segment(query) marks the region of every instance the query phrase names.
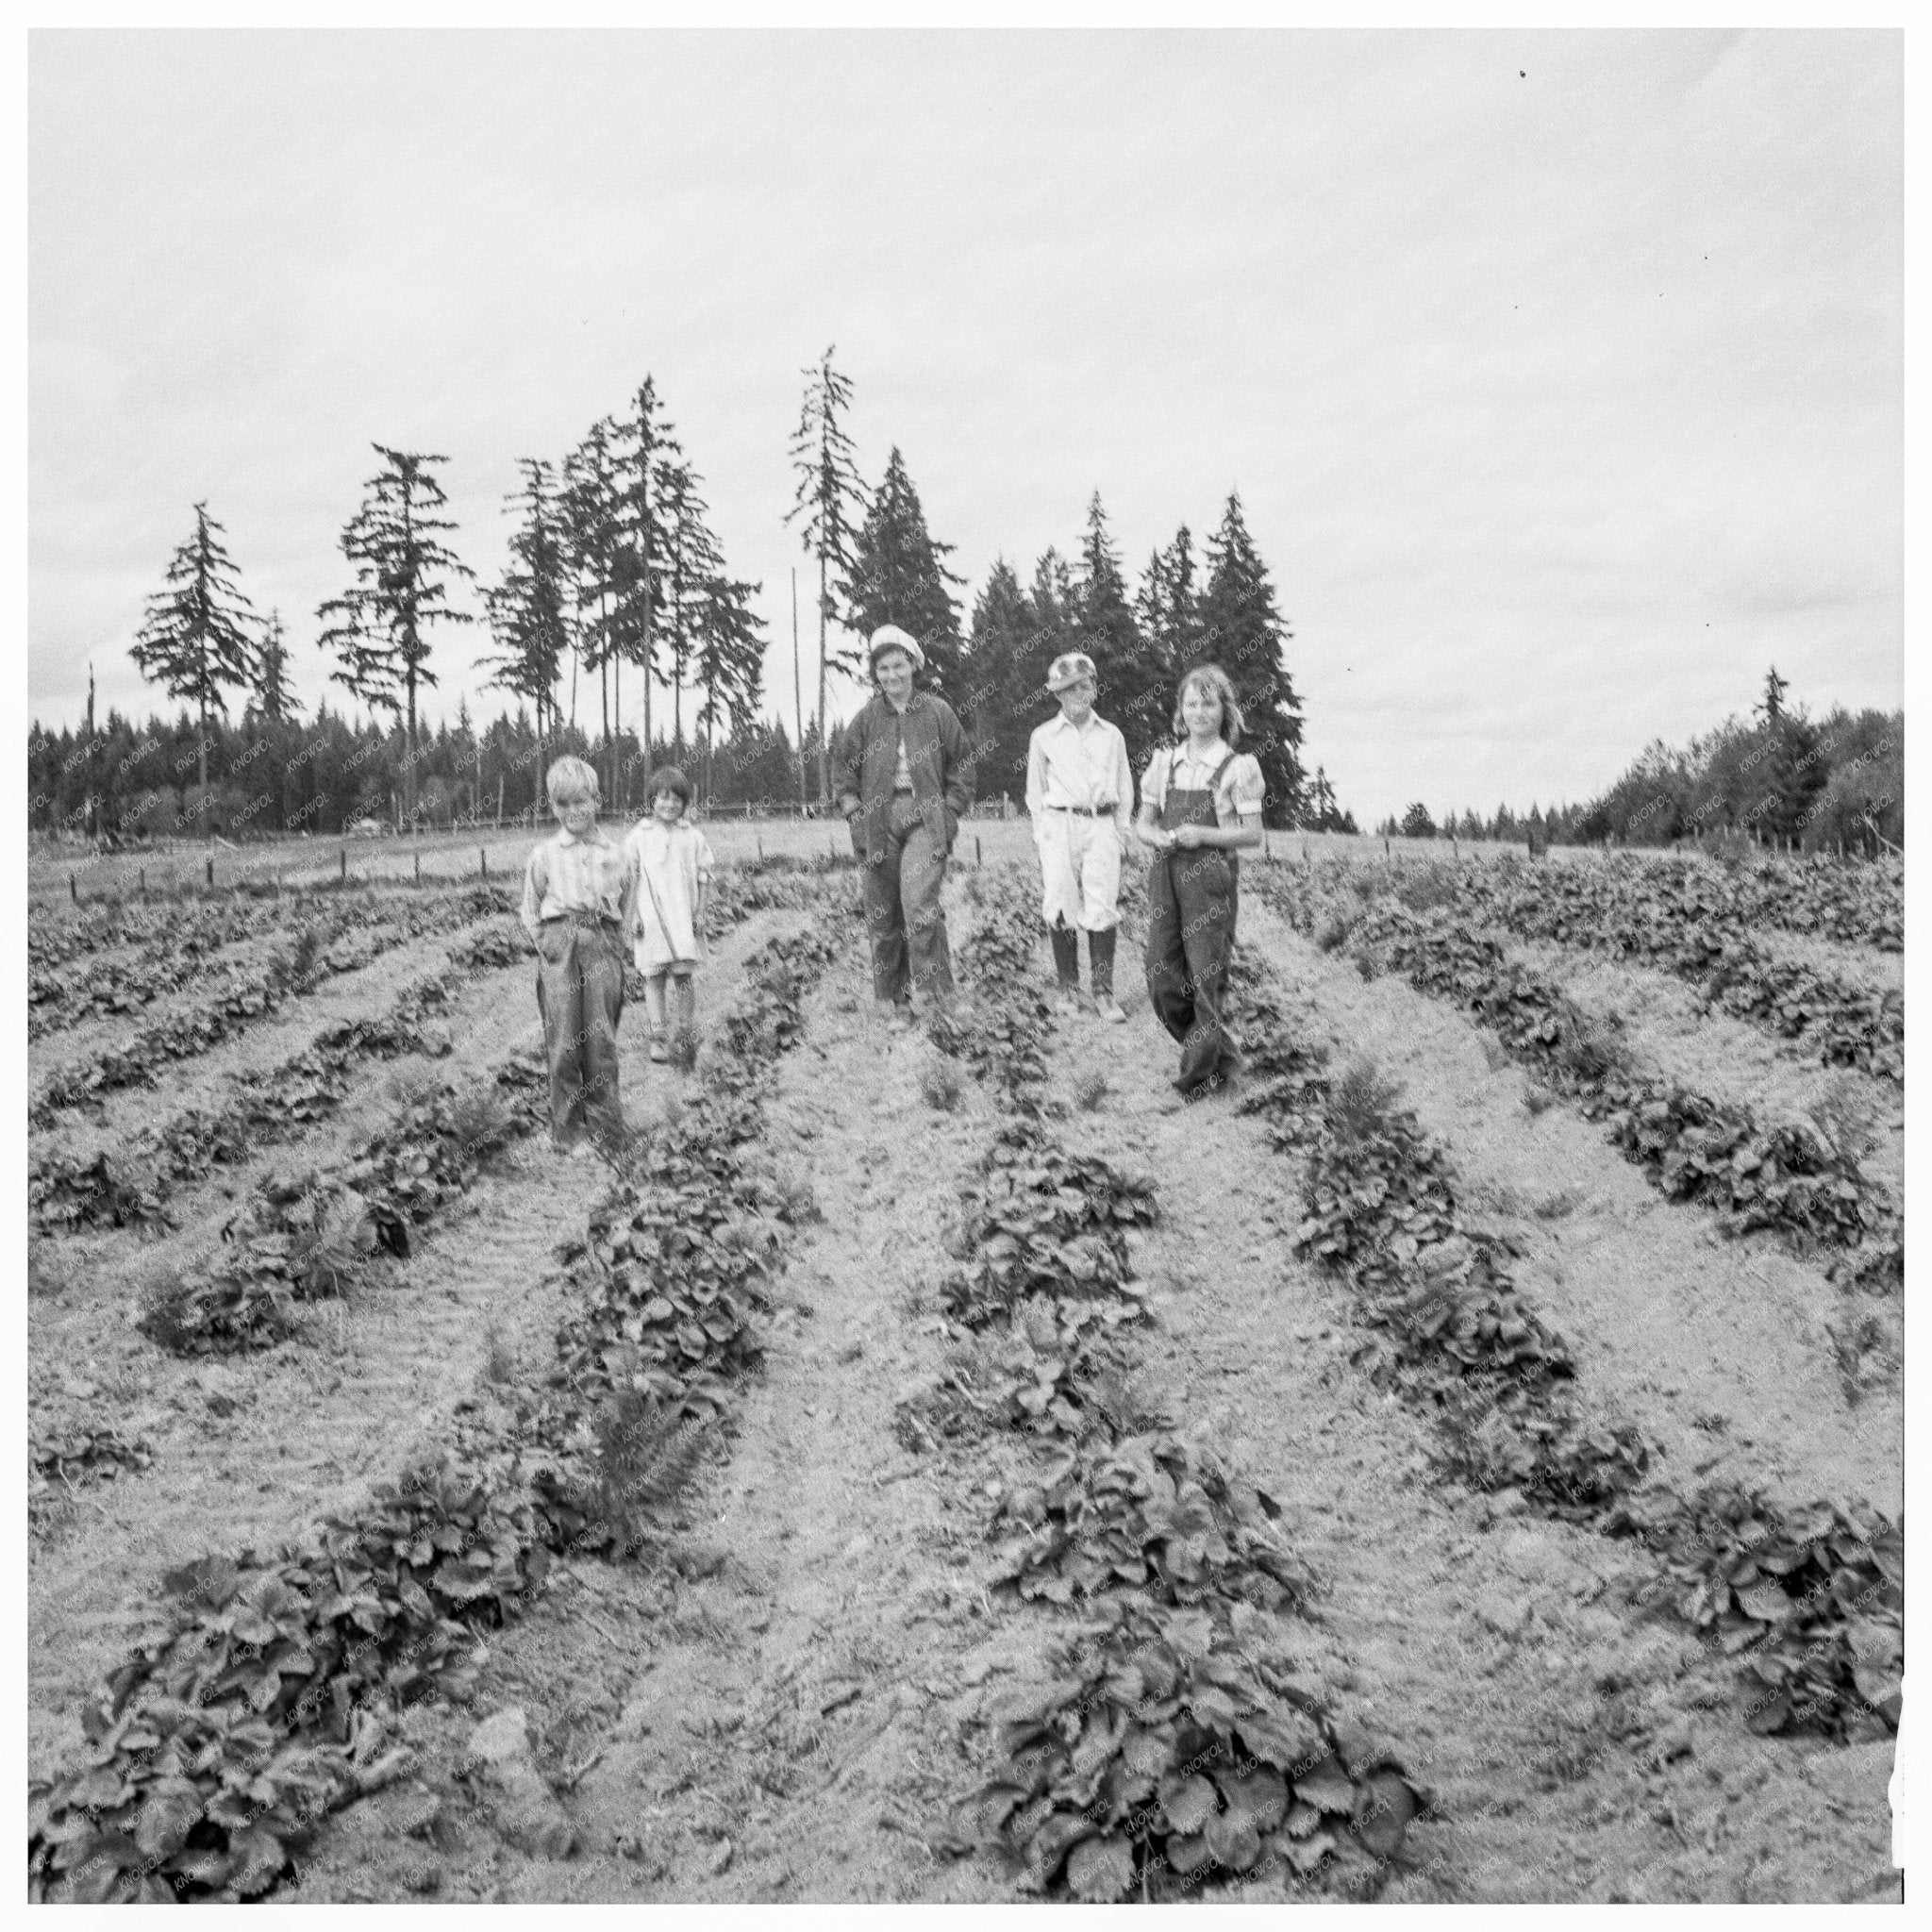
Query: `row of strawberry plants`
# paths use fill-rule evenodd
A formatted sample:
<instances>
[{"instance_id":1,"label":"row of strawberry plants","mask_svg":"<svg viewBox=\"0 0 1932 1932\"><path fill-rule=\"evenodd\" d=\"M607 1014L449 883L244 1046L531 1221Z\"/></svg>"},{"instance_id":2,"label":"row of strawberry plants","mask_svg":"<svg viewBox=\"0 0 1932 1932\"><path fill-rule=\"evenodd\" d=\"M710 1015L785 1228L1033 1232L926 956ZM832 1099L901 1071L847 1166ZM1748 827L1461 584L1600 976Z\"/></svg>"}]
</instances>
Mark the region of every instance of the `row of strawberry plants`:
<instances>
[{"instance_id":1,"label":"row of strawberry plants","mask_svg":"<svg viewBox=\"0 0 1932 1932\"><path fill-rule=\"evenodd\" d=\"M124 1153L100 1150L85 1157L53 1150L35 1155L29 1169L29 1217L38 1231L58 1236L91 1226L165 1228L175 1224L166 1204L169 1190L200 1181L214 1167L245 1161L265 1148L298 1138L337 1111L361 1061L447 1050L447 1041L428 1024L455 1001L465 974L505 969L530 956L522 929L507 918L483 924L450 950L454 970L409 987L383 1015L341 1023L318 1035L304 1051L268 1073L236 1076L232 1097L218 1108L189 1109L158 1128L147 1130ZM711 924L738 924L759 910L795 908L814 903L824 889L812 872L742 876L735 870L721 874Z\"/></svg>"},{"instance_id":2,"label":"row of strawberry plants","mask_svg":"<svg viewBox=\"0 0 1932 1932\"><path fill-rule=\"evenodd\" d=\"M562 1368L507 1441L471 1437L460 1457L378 1489L370 1507L273 1556L204 1558L171 1574L168 1628L138 1648L85 1715L88 1744L77 1767L29 1792L29 1885L34 1897L89 1901L260 1897L282 1880L327 1811L392 1776L402 1752L383 1750L394 1707L429 1694L466 1695L483 1661L479 1635L527 1605L558 1547L622 1547L631 1540L622 1513L640 1483L586 1465L580 1445L622 1446L625 1402L700 1411L750 1346L716 1337L717 1302L695 1325L720 1355L692 1357L686 1323L665 1324L656 1305L723 1274L755 1298L776 1236L745 1239L743 1227L772 1205L752 1184L743 1156L756 1141L772 1057L795 1036L800 997L831 947L817 930L774 941L746 964L750 989L733 1038L706 1070L719 1098L687 1126L653 1137L603 1226L656 1239L663 1182L686 1209L699 1192L723 1211L668 1221L681 1245L611 1257L603 1317L566 1325ZM526 1482L521 1454L530 1441L552 1454Z\"/></svg>"},{"instance_id":3,"label":"row of strawberry plants","mask_svg":"<svg viewBox=\"0 0 1932 1932\"><path fill-rule=\"evenodd\" d=\"M1563 865L1541 868L1532 881L1519 866L1475 864L1462 867L1453 880L1458 907L1511 933L1656 965L1697 986L1706 1005L1784 1039L1799 1041L1823 1065L1854 1067L1901 1085L1904 1077L1904 1004L1902 992L1859 986L1798 960L1778 958L1752 933L1742 916L1687 906L1684 893L1660 889L1649 867Z\"/></svg>"},{"instance_id":4,"label":"row of strawberry plants","mask_svg":"<svg viewBox=\"0 0 1932 1932\"><path fill-rule=\"evenodd\" d=\"M142 1332L175 1355L227 1354L270 1346L299 1330L298 1303L338 1296L377 1251L406 1257L416 1231L470 1191L489 1158L540 1127L546 1117L545 1079L535 1060L517 1057L480 1082L460 1090L449 1085L406 1104L358 1149L332 1168L265 1176L222 1231L221 1244L208 1257L181 1271L140 1318Z\"/></svg>"},{"instance_id":5,"label":"row of strawberry plants","mask_svg":"<svg viewBox=\"0 0 1932 1932\"><path fill-rule=\"evenodd\" d=\"M143 1027L124 1046L106 1049L51 1075L35 1097L28 1115L32 1124L49 1126L64 1109L97 1104L105 1093L131 1086L155 1086L162 1068L205 1052L278 1008L291 997L312 992L335 974L356 970L382 952L408 941L456 930L508 908L508 898L496 889L476 886L429 903L405 900L381 919L359 919L347 938L352 941L329 953L297 942L260 972L242 976L214 999Z\"/></svg>"},{"instance_id":6,"label":"row of strawberry plants","mask_svg":"<svg viewBox=\"0 0 1932 1932\"><path fill-rule=\"evenodd\" d=\"M302 891L267 898L252 893L223 893L221 897L91 904L70 917L29 921L28 944L30 1000L47 996L46 973L91 954L131 945L205 954L225 944L257 936L308 913L313 906L334 893Z\"/></svg>"},{"instance_id":7,"label":"row of strawberry plants","mask_svg":"<svg viewBox=\"0 0 1932 1932\"><path fill-rule=\"evenodd\" d=\"M593 1212L577 1262L582 1296L557 1331L557 1364L526 1414L525 1427L543 1455L532 1475L533 1492L557 1548L621 1554L644 1526L655 1465L676 1460L726 1416L733 1382L761 1361L760 1322L786 1253L785 1228L811 1212L808 1197L781 1185L761 1156L765 1097L780 1057L802 1037L804 996L850 939L842 914L768 941L746 962L747 992L724 1016L703 1063L701 1093L634 1152L623 1185Z\"/></svg>"},{"instance_id":8,"label":"row of strawberry plants","mask_svg":"<svg viewBox=\"0 0 1932 1932\"><path fill-rule=\"evenodd\" d=\"M1814 856L1788 860L1767 860L1725 874L1726 901L1753 923L1894 952L1904 951L1904 873L1902 860L1847 864Z\"/></svg>"},{"instance_id":9,"label":"row of strawberry plants","mask_svg":"<svg viewBox=\"0 0 1932 1932\"><path fill-rule=\"evenodd\" d=\"M229 944L275 934L312 956L326 950L346 932L363 933L381 918L372 897L354 907L338 894L322 899L304 896L282 907L247 901L206 908L200 916L125 958L100 958L86 965L35 970L29 975L28 1037L44 1037L96 1017L111 1017L136 1010L199 982L236 976L233 966L210 958Z\"/></svg>"},{"instance_id":10,"label":"row of strawberry plants","mask_svg":"<svg viewBox=\"0 0 1932 1932\"><path fill-rule=\"evenodd\" d=\"M449 1052L449 1039L436 1023L450 1011L469 975L508 966L529 953L522 930L507 920L487 924L451 947L452 969L411 985L382 1014L341 1022L321 1031L303 1051L270 1071L235 1075L230 1095L219 1107L189 1109L141 1134L125 1150L99 1150L84 1156L51 1149L35 1155L29 1166L29 1220L41 1233L59 1235L96 1225L164 1229L177 1224L167 1202L171 1191L195 1184L216 1167L244 1163L266 1148L297 1139L337 1112L363 1062L411 1054L437 1055Z\"/></svg>"},{"instance_id":11,"label":"row of strawberry plants","mask_svg":"<svg viewBox=\"0 0 1932 1932\"><path fill-rule=\"evenodd\" d=\"M1274 1639L1270 1614L1307 1602L1312 1583L1275 1528L1280 1507L1140 1405L1127 1338L1147 1314L1125 1239L1158 1215L1152 1186L1058 1146L1048 1125L1057 1107L1043 1092L1050 1018L1032 957L1037 927L1026 888L1001 880L984 902L968 958L993 998L951 1025L943 1041L998 1085L1010 1116L965 1192L956 1267L940 1288L950 1323L978 1343L899 1411L901 1438L919 1447L969 1446L998 1431L1032 1445L1038 1469L1000 1498L989 1532L1002 1540L992 1589L1004 1597L1077 1607L1081 1624L1054 1650L1050 1680L1007 1704L993 1776L962 1803L953 1847L996 1849L1029 1890L1081 1900L1183 1899L1210 1888L1372 1890L1399 1848L1419 1798L1397 1764L1357 1727L1335 1721L1296 1678Z\"/></svg>"},{"instance_id":12,"label":"row of strawberry plants","mask_svg":"<svg viewBox=\"0 0 1932 1932\"><path fill-rule=\"evenodd\" d=\"M1507 955L1501 944L1440 910L1418 913L1383 900L1362 911L1349 936L1426 995L1448 1000L1494 1034L1505 1050L1605 1126L1609 1139L1666 1197L1713 1208L1728 1235L1772 1229L1802 1253L1820 1246L1838 1255L1831 1270L1838 1278L1874 1288L1895 1288L1903 1274L1903 1219L1884 1190L1859 1169L1860 1149L1849 1136L1834 1141L1822 1121L1764 1126L1742 1106L1717 1100L1633 1065L1614 1031L1580 1012L1557 983ZM1300 931L1319 933L1319 903L1290 876L1263 874L1260 891Z\"/></svg>"},{"instance_id":13,"label":"row of strawberry plants","mask_svg":"<svg viewBox=\"0 0 1932 1932\"><path fill-rule=\"evenodd\" d=\"M1575 1384L1575 1358L1516 1289L1499 1242L1466 1226L1450 1160L1365 1061L1331 1074L1324 1050L1300 1042L1245 960L1238 971L1250 1085L1239 1107L1266 1120L1274 1147L1300 1161L1303 1212L1296 1245L1343 1280L1374 1343L1364 1354L1375 1377L1396 1388L1439 1424L1446 1473L1483 1491L1510 1490L1540 1512L1641 1540L1660 1562L1656 1598L1728 1654L1745 1657L1744 1717L1757 1732L1815 1728L1843 1737L1881 1736L1897 1727L1903 1634L1902 1535L1870 1507L1817 1503L1793 1510L1732 1484L1708 1486L1688 1498L1652 1478L1656 1454L1631 1424L1592 1412Z\"/></svg>"}]
</instances>

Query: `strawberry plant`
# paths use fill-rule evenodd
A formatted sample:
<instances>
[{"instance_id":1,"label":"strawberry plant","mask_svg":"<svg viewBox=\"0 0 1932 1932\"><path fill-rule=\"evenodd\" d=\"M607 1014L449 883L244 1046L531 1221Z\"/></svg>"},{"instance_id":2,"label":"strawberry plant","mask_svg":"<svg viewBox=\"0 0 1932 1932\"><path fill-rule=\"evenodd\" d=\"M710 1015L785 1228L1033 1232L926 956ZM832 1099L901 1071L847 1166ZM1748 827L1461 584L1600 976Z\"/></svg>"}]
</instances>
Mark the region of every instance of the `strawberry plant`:
<instances>
[{"instance_id":1,"label":"strawberry plant","mask_svg":"<svg viewBox=\"0 0 1932 1932\"><path fill-rule=\"evenodd\" d=\"M80 1902L258 1897L278 1881L327 1810L358 1791L358 1773L387 1710L432 1691L459 1694L475 1677L475 1628L501 1623L541 1581L547 1562L528 1507L446 1463L380 1487L360 1517L329 1519L308 1543L272 1557L205 1558L171 1574L168 1625L138 1647L82 1716L88 1742L77 1768L30 1794L29 1886L34 1897Z\"/></svg>"},{"instance_id":2,"label":"strawberry plant","mask_svg":"<svg viewBox=\"0 0 1932 1932\"><path fill-rule=\"evenodd\" d=\"M1002 1501L994 1524L1020 1529L1022 1538L1003 1554L993 1573L993 1585L1060 1604L1126 1588L1140 1599L1191 1606L1208 1598L1243 1599L1273 1610L1307 1600L1310 1579L1269 1527L1281 1510L1260 1492L1237 1483L1207 1454L1163 1431L1074 1448Z\"/></svg>"},{"instance_id":3,"label":"strawberry plant","mask_svg":"<svg viewBox=\"0 0 1932 1932\"><path fill-rule=\"evenodd\" d=\"M1552 1089L1574 1097L1587 1116L1603 1121L1608 1137L1667 1197L1716 1209L1727 1234L1771 1228L1804 1252L1811 1243L1854 1252L1844 1272L1854 1279L1883 1279L1900 1230L1897 1211L1848 1156L1809 1122L1764 1127L1743 1108L1705 1096L1631 1066L1585 1025L1559 988L1523 963L1508 960L1498 942L1437 917L1420 920L1398 905L1383 902L1373 910L1388 958L1420 992L1452 1000L1493 1032L1510 1057L1534 1066ZM1299 889L1269 878L1263 888L1305 925L1310 914Z\"/></svg>"},{"instance_id":4,"label":"strawberry plant","mask_svg":"<svg viewBox=\"0 0 1932 1932\"><path fill-rule=\"evenodd\" d=\"M360 1515L330 1519L304 1545L271 1559L206 1557L166 1578L175 1599L167 1629L137 1649L85 1717L89 1746L76 1769L29 1792L29 1888L37 1899L254 1898L273 1889L325 1812L359 1790L391 1708L424 1694L465 1694L479 1666L474 1632L512 1615L542 1582L549 1546L623 1549L668 1495L702 1440L682 1431L687 1412L716 1414L730 1388L712 1368L673 1372L614 1339L594 1377L574 1376L566 1360L549 1389L525 1405L525 1439L552 1459L517 1490L448 1461L380 1489ZM759 1052L749 1065L718 1064L719 1097L680 1132L657 1136L624 1183L624 1208L599 1218L607 1246L623 1226L628 1284L643 1294L666 1279L651 1272L670 1257L710 1280L712 1264L748 1291L771 1266L764 1212L783 1206L774 1182L744 1170L740 1157L759 1136L758 1087L770 1077L769 1042L793 1038L803 989L836 943L817 927L774 942L749 961L746 1038ZM296 1224L295 1204L354 1199L347 1190L283 1185L267 1190L235 1232L256 1234L271 1210L284 1220L277 1248L285 1296L325 1262L328 1224L310 1212L307 1246ZM364 1157L392 1205L414 1164L397 1171L406 1139ZM474 1148L482 1113L445 1092L426 1103L436 1135L467 1120ZM705 1255L658 1240L686 1209L706 1232ZM501 1444L458 1421L466 1450L499 1465ZM671 1206L650 1200L657 1173L691 1189ZM526 1069L517 1082L526 1096L541 1082Z\"/></svg>"},{"instance_id":5,"label":"strawberry plant","mask_svg":"<svg viewBox=\"0 0 1932 1932\"><path fill-rule=\"evenodd\" d=\"M507 900L491 888L473 887L458 894L428 902L404 900L379 913L365 909L343 917L344 935L304 968L296 956L286 956L262 972L237 976L227 990L198 1007L166 1016L137 1033L125 1045L106 1049L53 1074L33 1099L29 1118L36 1125L49 1125L63 1109L97 1104L105 1093L131 1086L154 1086L163 1067L201 1054L298 994L312 991L327 974L354 970L385 951L412 940L459 928L504 909Z\"/></svg>"},{"instance_id":6,"label":"strawberry plant","mask_svg":"<svg viewBox=\"0 0 1932 1932\"><path fill-rule=\"evenodd\" d=\"M958 1845L992 1840L1027 1890L1090 1902L1186 1900L1213 1878L1295 1895L1322 1885L1360 1893L1373 1890L1426 1798L1367 1736L1341 1728L1291 1677L1241 1651L1205 1609L1128 1612L1069 1640L1055 1656L1056 1674L1043 1688L1016 1694L1004 1708L998 1735L999 1770L963 1805Z\"/></svg>"},{"instance_id":7,"label":"strawberry plant","mask_svg":"<svg viewBox=\"0 0 1932 1932\"><path fill-rule=\"evenodd\" d=\"M1634 1426L1588 1413L1574 1389L1573 1357L1516 1292L1495 1243L1472 1237L1462 1224L1451 1164L1387 1088L1356 1073L1346 1105L1322 1071L1322 1053L1256 1038L1282 1025L1273 1002L1252 998L1247 1055L1291 1068L1249 1101L1264 1116L1298 1110L1302 1118L1276 1132L1277 1145L1306 1154L1298 1245L1344 1278L1366 1324L1389 1339L1374 1372L1425 1407L1439 1424L1446 1472L1485 1490L1512 1489L1543 1512L1643 1540L1679 1586L1662 1600L1699 1630L1714 1630L1732 1654L1749 1648L1759 1691L1747 1714L1759 1730L1811 1728L1861 1736L1897 1721L1892 1677L1903 1642L1899 1530L1869 1509L1848 1514L1824 1502L1790 1512L1735 1491L1704 1491L1688 1503L1666 1485L1643 1483L1656 1457ZM1252 963L1240 960L1237 975L1253 984Z\"/></svg>"},{"instance_id":8,"label":"strawberry plant","mask_svg":"<svg viewBox=\"0 0 1932 1932\"><path fill-rule=\"evenodd\" d=\"M1702 1490L1687 1500L1668 1491L1651 1491L1618 1505L1606 1524L1613 1533L1636 1537L1657 1552L1664 1571L1654 1593L1693 1626L1746 1660L1746 1722L1760 1733L1812 1725L1856 1740L1883 1738L1898 1727L1902 1703L1904 1570L1901 1530L1868 1509L1847 1512L1823 1502L1790 1511L1730 1485Z\"/></svg>"}]
</instances>

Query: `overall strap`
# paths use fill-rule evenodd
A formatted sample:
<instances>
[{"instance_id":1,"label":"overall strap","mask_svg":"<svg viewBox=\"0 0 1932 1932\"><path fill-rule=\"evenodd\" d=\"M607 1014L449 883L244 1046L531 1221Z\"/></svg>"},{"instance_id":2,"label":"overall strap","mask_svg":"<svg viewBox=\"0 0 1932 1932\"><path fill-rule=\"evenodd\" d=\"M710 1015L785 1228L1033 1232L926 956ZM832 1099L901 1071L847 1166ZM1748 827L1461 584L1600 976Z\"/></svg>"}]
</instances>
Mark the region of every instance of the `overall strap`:
<instances>
[{"instance_id":1,"label":"overall strap","mask_svg":"<svg viewBox=\"0 0 1932 1932\"><path fill-rule=\"evenodd\" d=\"M1223 778L1229 767L1235 760L1236 755L1231 749L1211 775L1207 789L1212 794L1218 791Z\"/></svg>"}]
</instances>

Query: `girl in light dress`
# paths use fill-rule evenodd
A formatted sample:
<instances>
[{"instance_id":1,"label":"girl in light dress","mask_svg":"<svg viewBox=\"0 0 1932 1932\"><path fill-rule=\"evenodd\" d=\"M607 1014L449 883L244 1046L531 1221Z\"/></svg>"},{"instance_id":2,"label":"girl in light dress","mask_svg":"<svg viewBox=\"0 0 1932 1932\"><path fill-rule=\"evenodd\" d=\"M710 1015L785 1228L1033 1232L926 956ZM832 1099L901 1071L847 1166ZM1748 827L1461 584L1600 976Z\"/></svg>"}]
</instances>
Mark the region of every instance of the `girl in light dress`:
<instances>
[{"instance_id":1,"label":"girl in light dress","mask_svg":"<svg viewBox=\"0 0 1932 1932\"><path fill-rule=\"evenodd\" d=\"M671 1024L679 1033L691 1030L696 1022L692 971L708 954L705 923L716 859L702 831L687 818L693 790L684 774L675 767L663 767L649 779L650 814L635 826L625 841L637 858L639 882L636 898L634 959L644 979L651 1061L669 1060L666 980L671 980L675 1015Z\"/></svg>"}]
</instances>

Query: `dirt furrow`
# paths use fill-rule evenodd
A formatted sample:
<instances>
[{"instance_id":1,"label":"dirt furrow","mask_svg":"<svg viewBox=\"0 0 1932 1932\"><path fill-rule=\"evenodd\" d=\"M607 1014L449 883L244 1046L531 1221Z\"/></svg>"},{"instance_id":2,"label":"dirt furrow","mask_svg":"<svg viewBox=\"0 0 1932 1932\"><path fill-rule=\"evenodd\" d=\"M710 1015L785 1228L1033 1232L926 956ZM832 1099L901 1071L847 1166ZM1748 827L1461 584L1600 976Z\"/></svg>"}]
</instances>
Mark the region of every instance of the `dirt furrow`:
<instances>
[{"instance_id":1,"label":"dirt furrow","mask_svg":"<svg viewBox=\"0 0 1932 1932\"><path fill-rule=\"evenodd\" d=\"M1658 969L1586 956L1555 943L1507 939L1507 953L1556 983L1591 1015L1619 1015L1624 1041L1638 1059L1702 1093L1744 1109L1765 1124L1800 1123L1836 1092L1854 1092L1871 1115L1878 1139L1860 1165L1897 1203L1904 1200L1904 1097L1897 1084L1849 1069L1823 1067L1803 1041L1779 1041L1755 1025L1701 1007L1695 989Z\"/></svg>"},{"instance_id":2,"label":"dirt furrow","mask_svg":"<svg viewBox=\"0 0 1932 1932\"><path fill-rule=\"evenodd\" d=\"M988 1875L935 1859L921 1835L965 1773L955 1740L961 1711L993 1677L999 1647L952 1504L892 1437L893 1398L938 1353L910 1318L923 1280L944 1259L934 1238L992 1117L983 1101L950 1115L932 1111L920 1090L937 1058L922 1039L879 1028L861 960L848 955L808 1000L806 1044L785 1061L767 1112L766 1152L781 1170L808 1175L824 1221L798 1241L771 1325L763 1372L741 1389L727 1448L683 1512L688 1528L655 1566L564 1561L551 1604L504 1635L471 1711L424 1715L424 1758L453 1766L477 1714L512 1704L530 1713L554 1783L596 1754L566 1796L578 1851L564 1862L531 1857L503 1840L456 1780L445 1781L440 1841L412 1841L406 1807L358 1806L329 1836L297 1897L394 1896L434 1863L443 1895L541 1899L748 1900L989 1896Z\"/></svg>"},{"instance_id":3,"label":"dirt furrow","mask_svg":"<svg viewBox=\"0 0 1932 1932\"><path fill-rule=\"evenodd\" d=\"M126 1292L139 1244L127 1234L74 1241L91 1254L58 1301L30 1304L31 1417L37 1429L104 1420L153 1444L155 1465L143 1474L80 1490L29 1556L30 1762L42 1773L67 1754L74 1710L149 1616L148 1595L161 1571L208 1551L270 1545L327 1511L350 1507L372 1485L448 1444L457 1406L548 1356L563 1293L553 1264L556 1244L578 1233L608 1177L600 1163L558 1160L539 1137L498 1164L406 1262L383 1267L341 1302L310 1307L311 1343L291 1342L229 1362L188 1362L166 1355L135 1330ZM487 996L467 1010L451 1061L415 1062L438 1079L489 1066L541 1041L528 965L490 977ZM640 1120L660 1106L675 1076L645 1059L633 1014L625 1108ZM773 916L759 914L718 944L708 981L717 1004L727 1002L740 963L769 931ZM339 1152L388 1110L379 1074L353 1110L329 1128L328 1150ZM277 1165L312 1165L322 1146L276 1149ZM208 1240L206 1225L180 1238Z\"/></svg>"},{"instance_id":4,"label":"dirt furrow","mask_svg":"<svg viewBox=\"0 0 1932 1932\"><path fill-rule=\"evenodd\" d=\"M1862 1388L1856 1403L1848 1401L1840 1365L1841 1325L1858 1315L1858 1302L1767 1236L1732 1241L1657 1197L1639 1172L1605 1147L1599 1129L1557 1106L1533 1116L1524 1106L1524 1075L1509 1064L1492 1066L1481 1033L1459 1016L1388 974L1369 983L1319 954L1265 907L1243 900L1243 931L1283 988L1311 1009L1313 1030L1345 1055L1365 1052L1405 1085L1404 1102L1455 1155L1486 1221L1523 1247L1517 1276L1535 1303L1573 1343L1584 1383L1665 1450L1667 1478L1686 1490L1706 1474L1764 1487L1787 1501L1863 1498L1895 1518L1901 1507L1900 1394L1894 1384Z\"/></svg>"},{"instance_id":5,"label":"dirt furrow","mask_svg":"<svg viewBox=\"0 0 1932 1932\"><path fill-rule=\"evenodd\" d=\"M1071 1114L1069 1141L1160 1175L1166 1224L1150 1235L1144 1266L1168 1290L1160 1336L1144 1348L1149 1381L1286 1507L1292 1540L1323 1584L1307 1650L1320 1680L1403 1748L1410 1768L1437 1790L1437 1807L1410 1829L1416 1868L1385 1895L1420 1901L1846 1897L1890 1883L1885 1791L1890 1749L1760 1740L1706 1703L1727 1695L1725 1667L1680 1628L1645 1616L1626 1601L1650 1573L1634 1549L1430 1482L1430 1424L1374 1390L1349 1358L1358 1340L1342 1295L1291 1252L1295 1183L1256 1123L1219 1099L1182 1108L1167 1087L1173 1047L1142 1010L1122 1030L1087 1019L1062 1024L1056 1081L1068 1100L1105 1078L1108 1091L1091 1113ZM1828 1790L1858 1821L1848 1841L1791 1843L1790 1819L1816 1805ZM1255 942L1254 908L1243 902L1242 928Z\"/></svg>"}]
</instances>

